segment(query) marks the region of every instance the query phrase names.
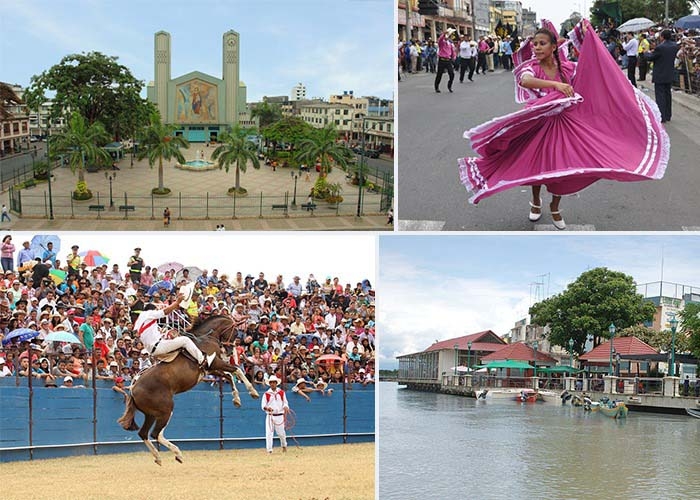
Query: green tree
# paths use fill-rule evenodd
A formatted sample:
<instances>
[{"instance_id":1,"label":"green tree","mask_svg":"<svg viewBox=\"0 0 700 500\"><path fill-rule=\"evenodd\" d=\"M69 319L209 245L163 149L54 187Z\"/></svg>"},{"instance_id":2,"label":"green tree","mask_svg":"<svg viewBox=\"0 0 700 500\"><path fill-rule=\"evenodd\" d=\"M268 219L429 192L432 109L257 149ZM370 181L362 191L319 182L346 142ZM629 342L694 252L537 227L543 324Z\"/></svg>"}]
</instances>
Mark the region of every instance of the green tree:
<instances>
[{"instance_id":1,"label":"green tree","mask_svg":"<svg viewBox=\"0 0 700 500\"><path fill-rule=\"evenodd\" d=\"M168 194L171 190L164 186L163 160L170 160L174 158L180 163L184 163L185 159L180 150L189 148L189 142L181 136L174 136L176 126L161 123L159 113L153 112L150 118L150 125L142 130L139 139L140 145L138 155L138 159L148 158L149 165L153 168L154 164L158 161L158 187L151 190L155 194Z\"/></svg>"},{"instance_id":2,"label":"green tree","mask_svg":"<svg viewBox=\"0 0 700 500\"><path fill-rule=\"evenodd\" d=\"M117 57L108 56L98 52L67 55L57 64L40 74L32 77L30 85L25 94L25 99L29 108L36 110L45 102L47 92L55 92L49 118L56 119L62 116L66 110L76 111L82 115L89 124L100 121L115 140L119 140L122 134L129 131L130 119L135 108L149 106L140 95L144 83L136 79L126 67L117 63ZM148 115L142 113L141 117L147 122Z\"/></svg>"},{"instance_id":3,"label":"green tree","mask_svg":"<svg viewBox=\"0 0 700 500\"><path fill-rule=\"evenodd\" d=\"M297 160L311 165L319 161L321 165L321 176L325 177L330 170L333 161L345 169L353 156L352 152L345 144L337 142L338 132L333 124L329 124L321 129L314 129L310 136L299 141L296 157Z\"/></svg>"},{"instance_id":4,"label":"green tree","mask_svg":"<svg viewBox=\"0 0 700 500\"><path fill-rule=\"evenodd\" d=\"M50 150L53 158L60 156L67 157L72 173L78 172L78 183L76 187L76 194L78 198L89 198L90 196L84 177L85 162L96 163L109 163L111 159L110 155L101 147L109 141L110 137L100 122L88 123L81 114L76 111L71 115L66 127L50 136Z\"/></svg>"},{"instance_id":5,"label":"green tree","mask_svg":"<svg viewBox=\"0 0 700 500\"><path fill-rule=\"evenodd\" d=\"M628 20L639 17L645 17L659 23L663 23L665 14L665 0L623 0L619 2L621 14L621 18L619 22L616 26L623 23ZM608 18L615 17L612 13L616 12L614 2L610 0L596 0L591 8L591 20L594 25L601 25L606 24ZM669 6L669 19L675 20L691 13L691 1L687 0L668 0Z\"/></svg>"},{"instance_id":6,"label":"green tree","mask_svg":"<svg viewBox=\"0 0 700 500\"><path fill-rule=\"evenodd\" d=\"M688 349L696 358L700 359L700 303L694 302L689 302L679 314L680 322L679 327L683 337L687 338L688 342Z\"/></svg>"},{"instance_id":7,"label":"green tree","mask_svg":"<svg viewBox=\"0 0 700 500\"><path fill-rule=\"evenodd\" d=\"M620 272L612 271L606 268L595 268L582 274L561 293L533 305L530 309L533 324L544 326L548 324L550 328L549 339L550 343L568 349L568 338L574 338L574 351L581 354L588 334L593 334L595 345L599 345L601 340L610 338L608 327L612 322L618 331L628 327L652 320L655 312L655 306L636 293L635 284L632 277Z\"/></svg>"},{"instance_id":8,"label":"green tree","mask_svg":"<svg viewBox=\"0 0 700 500\"><path fill-rule=\"evenodd\" d=\"M240 172L246 173L248 161L254 168L259 169L260 165L257 155L255 144L247 138L253 131L236 125L233 129L220 135L219 140L220 144L215 150L212 155L212 159L219 161L220 168L224 168L228 174L231 165L235 165L235 186L228 190L229 193L244 194L248 191L240 186Z\"/></svg>"},{"instance_id":9,"label":"green tree","mask_svg":"<svg viewBox=\"0 0 700 500\"><path fill-rule=\"evenodd\" d=\"M264 129L262 134L265 139L271 141L275 144L281 142L290 143L293 151L299 143L314 133L314 128L299 117L285 117L275 122Z\"/></svg>"},{"instance_id":10,"label":"green tree","mask_svg":"<svg viewBox=\"0 0 700 500\"><path fill-rule=\"evenodd\" d=\"M273 123L281 119L282 117L282 112L280 107L275 104L271 104L266 101L258 104L252 109L251 114L252 118L259 117L259 128L261 132Z\"/></svg>"}]
</instances>

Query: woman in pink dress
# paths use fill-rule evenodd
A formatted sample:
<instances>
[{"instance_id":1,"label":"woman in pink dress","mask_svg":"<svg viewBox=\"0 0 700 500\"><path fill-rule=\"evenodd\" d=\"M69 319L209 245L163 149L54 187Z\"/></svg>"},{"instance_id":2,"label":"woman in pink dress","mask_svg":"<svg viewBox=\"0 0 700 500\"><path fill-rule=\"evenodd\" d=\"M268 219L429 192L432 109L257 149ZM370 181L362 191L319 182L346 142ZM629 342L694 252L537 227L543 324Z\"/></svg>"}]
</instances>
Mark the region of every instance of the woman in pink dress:
<instances>
[{"instance_id":1,"label":"woman in pink dress","mask_svg":"<svg viewBox=\"0 0 700 500\"><path fill-rule=\"evenodd\" d=\"M600 179L627 181L659 179L663 176L669 155L669 139L662 125L656 104L632 86L619 69L588 22L584 20L568 35L580 53L578 65L566 59L566 44L558 48L556 34L550 29L543 28L514 55L516 90L516 102L527 102L525 109L503 117L496 118L464 133L478 156L459 159L460 180L473 195L469 201L475 204L485 197L516 186L528 185L532 187L529 217L531 221L539 221L542 211L541 186L545 185L552 196L550 207L553 223L558 230L566 227L559 209L561 195L574 194Z\"/></svg>"}]
</instances>

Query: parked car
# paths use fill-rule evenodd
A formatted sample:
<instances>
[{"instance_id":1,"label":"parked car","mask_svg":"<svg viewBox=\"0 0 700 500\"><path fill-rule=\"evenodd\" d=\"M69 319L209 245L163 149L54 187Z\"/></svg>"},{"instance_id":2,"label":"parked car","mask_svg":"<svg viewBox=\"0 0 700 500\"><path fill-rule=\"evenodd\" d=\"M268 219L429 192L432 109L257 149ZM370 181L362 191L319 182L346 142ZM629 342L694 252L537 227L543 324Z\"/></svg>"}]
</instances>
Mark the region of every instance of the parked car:
<instances>
[{"instance_id":1,"label":"parked car","mask_svg":"<svg viewBox=\"0 0 700 500\"><path fill-rule=\"evenodd\" d=\"M370 158L379 158L381 153L377 150L369 149L365 149L363 153L362 148L357 148L356 153Z\"/></svg>"}]
</instances>

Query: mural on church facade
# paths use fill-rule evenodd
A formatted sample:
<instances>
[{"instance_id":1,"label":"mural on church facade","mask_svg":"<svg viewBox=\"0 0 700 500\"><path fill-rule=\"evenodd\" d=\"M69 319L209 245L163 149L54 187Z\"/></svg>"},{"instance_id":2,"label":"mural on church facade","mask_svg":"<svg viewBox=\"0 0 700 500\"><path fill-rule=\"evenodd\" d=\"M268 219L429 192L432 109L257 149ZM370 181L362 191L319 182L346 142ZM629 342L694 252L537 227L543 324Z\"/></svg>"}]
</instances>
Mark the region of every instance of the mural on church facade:
<instances>
[{"instance_id":1,"label":"mural on church facade","mask_svg":"<svg viewBox=\"0 0 700 500\"><path fill-rule=\"evenodd\" d=\"M217 109L218 103L218 87L199 79L194 79L176 86L176 122L181 123L218 123Z\"/></svg>"}]
</instances>

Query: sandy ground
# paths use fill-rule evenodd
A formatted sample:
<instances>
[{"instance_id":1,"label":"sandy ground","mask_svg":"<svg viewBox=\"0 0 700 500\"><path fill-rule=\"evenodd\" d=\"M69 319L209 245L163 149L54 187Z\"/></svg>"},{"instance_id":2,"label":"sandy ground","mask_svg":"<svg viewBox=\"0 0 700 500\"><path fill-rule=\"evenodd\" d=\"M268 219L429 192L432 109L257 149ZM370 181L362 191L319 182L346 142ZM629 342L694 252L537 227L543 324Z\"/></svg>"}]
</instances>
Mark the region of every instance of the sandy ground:
<instances>
[{"instance_id":1,"label":"sandy ground","mask_svg":"<svg viewBox=\"0 0 700 500\"><path fill-rule=\"evenodd\" d=\"M116 454L6 463L2 463L4 481L1 497L5 499L93 499L97 500L120 499L203 499L347 500L373 499L375 495L375 443L298 447L290 441L287 453L283 454L275 442L275 452L270 456L262 449L253 449L214 451L184 451L184 464L177 463L170 452L162 452L163 465L159 467L145 447L143 453Z\"/></svg>"}]
</instances>

